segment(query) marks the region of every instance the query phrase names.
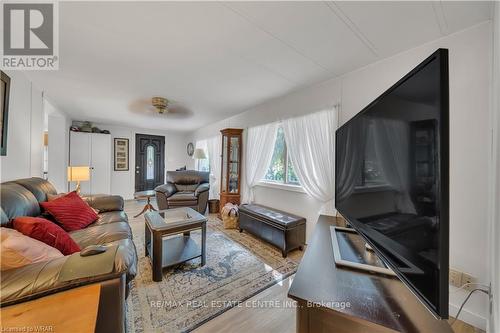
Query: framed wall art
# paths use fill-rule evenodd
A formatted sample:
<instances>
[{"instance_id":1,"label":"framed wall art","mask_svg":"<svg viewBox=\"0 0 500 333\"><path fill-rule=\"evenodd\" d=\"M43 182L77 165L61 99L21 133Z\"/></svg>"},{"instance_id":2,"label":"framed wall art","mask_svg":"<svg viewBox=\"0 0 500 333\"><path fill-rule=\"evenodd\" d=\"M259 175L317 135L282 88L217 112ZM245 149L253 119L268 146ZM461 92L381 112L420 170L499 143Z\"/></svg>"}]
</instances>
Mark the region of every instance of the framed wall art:
<instances>
[{"instance_id":1,"label":"framed wall art","mask_svg":"<svg viewBox=\"0 0 500 333\"><path fill-rule=\"evenodd\" d=\"M125 138L114 138L114 171L129 171L129 139Z\"/></svg>"}]
</instances>

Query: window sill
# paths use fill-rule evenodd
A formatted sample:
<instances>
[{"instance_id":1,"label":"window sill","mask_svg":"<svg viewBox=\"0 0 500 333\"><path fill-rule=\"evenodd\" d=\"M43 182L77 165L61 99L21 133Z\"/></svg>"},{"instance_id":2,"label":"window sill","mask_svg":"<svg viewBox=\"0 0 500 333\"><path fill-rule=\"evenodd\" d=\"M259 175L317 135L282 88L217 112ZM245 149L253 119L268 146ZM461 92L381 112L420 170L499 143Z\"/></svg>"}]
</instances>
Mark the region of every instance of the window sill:
<instances>
[{"instance_id":1,"label":"window sill","mask_svg":"<svg viewBox=\"0 0 500 333\"><path fill-rule=\"evenodd\" d=\"M269 181L260 181L257 186L265 187L270 188L283 190L301 193L306 193L302 186L289 184L275 182Z\"/></svg>"}]
</instances>

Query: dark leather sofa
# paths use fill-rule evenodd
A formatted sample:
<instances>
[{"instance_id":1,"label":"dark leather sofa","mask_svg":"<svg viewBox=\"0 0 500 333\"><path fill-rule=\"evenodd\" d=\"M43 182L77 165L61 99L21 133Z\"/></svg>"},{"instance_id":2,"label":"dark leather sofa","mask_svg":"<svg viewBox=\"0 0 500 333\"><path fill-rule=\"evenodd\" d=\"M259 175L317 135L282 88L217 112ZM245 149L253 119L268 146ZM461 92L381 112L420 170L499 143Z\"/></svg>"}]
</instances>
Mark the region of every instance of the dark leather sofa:
<instances>
[{"instance_id":1,"label":"dark leather sofa","mask_svg":"<svg viewBox=\"0 0 500 333\"><path fill-rule=\"evenodd\" d=\"M207 208L209 193L209 172L203 172L192 170L188 170L184 171L167 171L167 183L159 186L155 188L157 203L160 210L182 207L189 207L194 209L203 215Z\"/></svg>"},{"instance_id":2,"label":"dark leather sofa","mask_svg":"<svg viewBox=\"0 0 500 333\"><path fill-rule=\"evenodd\" d=\"M98 195L84 198L93 207L99 210L99 219L84 229L68 233L82 249L89 245L105 245L109 247L105 253L84 257L77 253L45 262L36 263L13 269L2 271L0 299L0 306L4 307L84 285L99 283L101 288L96 332L125 332L125 300L128 293L128 284L137 274L137 254L127 216L123 210L124 202L121 196ZM41 178L27 178L0 184L1 212L1 227L11 227L11 221L17 216L39 216L43 214L38 202L47 201L47 194L57 194L51 183ZM42 216L51 219L46 214Z\"/></svg>"}]
</instances>

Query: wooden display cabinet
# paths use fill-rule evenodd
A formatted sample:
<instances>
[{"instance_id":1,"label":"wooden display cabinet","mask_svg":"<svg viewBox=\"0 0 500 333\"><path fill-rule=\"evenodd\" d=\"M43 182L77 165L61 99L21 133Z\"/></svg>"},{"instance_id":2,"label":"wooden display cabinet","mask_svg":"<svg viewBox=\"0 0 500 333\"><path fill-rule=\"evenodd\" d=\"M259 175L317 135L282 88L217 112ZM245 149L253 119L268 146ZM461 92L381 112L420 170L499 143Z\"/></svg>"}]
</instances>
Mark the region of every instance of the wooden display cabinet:
<instances>
[{"instance_id":1,"label":"wooden display cabinet","mask_svg":"<svg viewBox=\"0 0 500 333\"><path fill-rule=\"evenodd\" d=\"M241 176L242 150L242 135L243 129L228 128L221 130L222 138L222 153L220 200L220 208L222 209L226 203L230 202L238 205L240 204Z\"/></svg>"}]
</instances>

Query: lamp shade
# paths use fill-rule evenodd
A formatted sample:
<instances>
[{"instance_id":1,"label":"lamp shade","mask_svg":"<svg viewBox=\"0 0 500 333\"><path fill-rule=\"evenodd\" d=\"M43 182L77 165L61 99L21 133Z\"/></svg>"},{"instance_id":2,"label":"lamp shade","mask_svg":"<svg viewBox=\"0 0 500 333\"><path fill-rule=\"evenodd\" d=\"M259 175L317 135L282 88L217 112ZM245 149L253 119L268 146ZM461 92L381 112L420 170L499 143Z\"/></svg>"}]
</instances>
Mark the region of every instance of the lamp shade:
<instances>
[{"instance_id":1,"label":"lamp shade","mask_svg":"<svg viewBox=\"0 0 500 333\"><path fill-rule=\"evenodd\" d=\"M203 149L199 148L197 148L196 150L195 148L193 155L193 159L206 159L207 157Z\"/></svg>"},{"instance_id":2,"label":"lamp shade","mask_svg":"<svg viewBox=\"0 0 500 333\"><path fill-rule=\"evenodd\" d=\"M68 181L86 181L90 180L90 168L87 166L69 166L67 169Z\"/></svg>"}]
</instances>

